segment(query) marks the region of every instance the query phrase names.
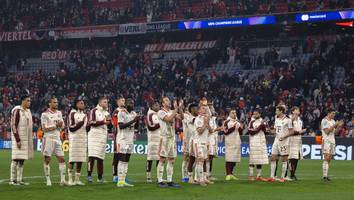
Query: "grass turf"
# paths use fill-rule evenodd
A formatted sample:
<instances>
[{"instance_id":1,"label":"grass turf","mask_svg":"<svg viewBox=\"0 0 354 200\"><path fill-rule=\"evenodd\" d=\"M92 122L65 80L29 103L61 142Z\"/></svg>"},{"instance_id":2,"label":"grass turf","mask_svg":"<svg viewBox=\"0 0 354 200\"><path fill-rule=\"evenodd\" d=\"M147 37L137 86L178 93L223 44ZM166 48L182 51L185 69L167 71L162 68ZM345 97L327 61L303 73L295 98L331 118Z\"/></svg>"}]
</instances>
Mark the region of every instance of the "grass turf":
<instances>
[{"instance_id":1,"label":"grass turf","mask_svg":"<svg viewBox=\"0 0 354 200\"><path fill-rule=\"evenodd\" d=\"M247 180L248 166L248 159L242 159L241 164L236 166L235 173L240 180L229 182L224 181L224 160L221 156L214 161L213 171L213 175L218 178L214 185L203 187L181 183L182 187L180 189L170 188L159 188L155 183L149 184L145 183L145 162L146 156L140 155L133 155L129 167L128 177L136 187L130 188L118 188L111 181L111 169L112 154L107 154L105 161L105 180L108 182L103 184L96 183L97 178L95 175L94 183L83 186L59 187L58 165L56 159L53 159L51 166L51 174L54 185L51 187L46 187L43 175L42 158L39 152L35 154L35 159L25 162L24 174L25 180L31 184L28 186L8 186L11 152L3 149L0 153L0 198L5 200L16 199L35 199L37 200L48 199L54 200L59 199L71 200L72 199L83 199L87 200L96 199L127 199L131 200L136 199L145 200L152 199L156 200L161 199L204 199L202 200L215 199L219 200L226 199L273 199L271 200L284 199L288 200L297 199L322 199L336 199L341 200L348 199L354 199L354 175L352 174L354 167L354 161L331 161L329 173L332 178L331 182L324 182L321 180L322 168L322 162L319 160L303 160L299 162L297 175L300 181L283 183L250 182ZM178 157L174 172L174 181L180 183L181 171L181 157ZM269 167L265 166L263 170L264 177L268 177L269 173ZM86 168L84 166L81 180L86 183ZM152 174L156 178L156 169L154 166Z\"/></svg>"}]
</instances>

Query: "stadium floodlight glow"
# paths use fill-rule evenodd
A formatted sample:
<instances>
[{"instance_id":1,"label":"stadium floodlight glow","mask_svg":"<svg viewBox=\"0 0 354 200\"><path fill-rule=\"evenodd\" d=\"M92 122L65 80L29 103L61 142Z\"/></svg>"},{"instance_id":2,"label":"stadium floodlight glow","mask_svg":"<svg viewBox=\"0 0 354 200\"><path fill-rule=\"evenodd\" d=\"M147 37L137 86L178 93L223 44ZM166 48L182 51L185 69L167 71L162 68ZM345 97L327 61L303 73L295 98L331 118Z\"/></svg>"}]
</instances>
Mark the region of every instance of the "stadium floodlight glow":
<instances>
[{"instance_id":1,"label":"stadium floodlight glow","mask_svg":"<svg viewBox=\"0 0 354 200\"><path fill-rule=\"evenodd\" d=\"M271 15L269 16L252 17L246 18L239 18L219 19L211 20L191 21L180 21L178 24L178 29L181 30L196 29L213 28L228 27L243 26L260 25L271 24L275 24L276 22L275 16Z\"/></svg>"},{"instance_id":2,"label":"stadium floodlight glow","mask_svg":"<svg viewBox=\"0 0 354 200\"><path fill-rule=\"evenodd\" d=\"M311 22L320 21L339 20L354 19L354 11L352 10L349 10L345 11L338 11L320 12L303 13L297 14L295 16L295 21L298 22Z\"/></svg>"}]
</instances>

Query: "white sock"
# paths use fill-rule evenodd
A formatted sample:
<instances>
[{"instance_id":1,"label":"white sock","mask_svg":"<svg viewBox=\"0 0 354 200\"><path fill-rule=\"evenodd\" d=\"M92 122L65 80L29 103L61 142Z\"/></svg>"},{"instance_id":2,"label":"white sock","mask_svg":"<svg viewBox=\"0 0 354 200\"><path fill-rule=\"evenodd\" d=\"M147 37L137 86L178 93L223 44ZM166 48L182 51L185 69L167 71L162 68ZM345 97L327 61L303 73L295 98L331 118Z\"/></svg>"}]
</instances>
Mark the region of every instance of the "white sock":
<instances>
[{"instance_id":1,"label":"white sock","mask_svg":"<svg viewBox=\"0 0 354 200\"><path fill-rule=\"evenodd\" d=\"M159 183L163 181L164 166L164 164L160 161L157 168L157 175L158 181Z\"/></svg>"},{"instance_id":2,"label":"white sock","mask_svg":"<svg viewBox=\"0 0 354 200\"><path fill-rule=\"evenodd\" d=\"M23 168L23 164L18 163L17 166L17 183L23 182L22 181Z\"/></svg>"},{"instance_id":3,"label":"white sock","mask_svg":"<svg viewBox=\"0 0 354 200\"><path fill-rule=\"evenodd\" d=\"M275 178L276 163L276 161L271 161L271 172L270 176L271 178Z\"/></svg>"},{"instance_id":4,"label":"white sock","mask_svg":"<svg viewBox=\"0 0 354 200\"><path fill-rule=\"evenodd\" d=\"M65 182L65 175L66 167L65 163L59 163L59 168L60 174L61 182Z\"/></svg>"},{"instance_id":5,"label":"white sock","mask_svg":"<svg viewBox=\"0 0 354 200\"><path fill-rule=\"evenodd\" d=\"M72 169L68 168L68 181L71 182L72 182Z\"/></svg>"},{"instance_id":6,"label":"white sock","mask_svg":"<svg viewBox=\"0 0 354 200\"><path fill-rule=\"evenodd\" d=\"M167 164L166 170L167 174L167 182L172 182L173 172L174 168L173 170L174 165L173 167L173 163L172 161L168 161Z\"/></svg>"},{"instance_id":7,"label":"white sock","mask_svg":"<svg viewBox=\"0 0 354 200\"><path fill-rule=\"evenodd\" d=\"M151 179L151 172L146 172L147 179Z\"/></svg>"},{"instance_id":8,"label":"white sock","mask_svg":"<svg viewBox=\"0 0 354 200\"><path fill-rule=\"evenodd\" d=\"M205 179L209 179L210 171L210 161L206 161L206 166Z\"/></svg>"},{"instance_id":9,"label":"white sock","mask_svg":"<svg viewBox=\"0 0 354 200\"><path fill-rule=\"evenodd\" d=\"M127 176L128 168L128 162L124 162L124 181L126 177Z\"/></svg>"},{"instance_id":10,"label":"white sock","mask_svg":"<svg viewBox=\"0 0 354 200\"><path fill-rule=\"evenodd\" d=\"M196 172L198 180L201 182L205 181L204 180L203 171L203 164L202 162L198 162L195 168L196 168Z\"/></svg>"},{"instance_id":11,"label":"white sock","mask_svg":"<svg viewBox=\"0 0 354 200\"><path fill-rule=\"evenodd\" d=\"M261 177L262 172L262 168L258 169L259 168L256 169L257 173L257 177Z\"/></svg>"},{"instance_id":12,"label":"white sock","mask_svg":"<svg viewBox=\"0 0 354 200\"><path fill-rule=\"evenodd\" d=\"M76 172L75 175L75 182L79 182L80 180L81 173Z\"/></svg>"},{"instance_id":13,"label":"white sock","mask_svg":"<svg viewBox=\"0 0 354 200\"><path fill-rule=\"evenodd\" d=\"M284 162L283 160L282 165L282 171L281 178L285 178L285 176L287 169L288 162L286 161Z\"/></svg>"},{"instance_id":14,"label":"white sock","mask_svg":"<svg viewBox=\"0 0 354 200\"><path fill-rule=\"evenodd\" d=\"M125 179L124 175L125 169L124 170L125 166L125 165L123 161L120 161L118 164L118 180L120 181L124 181Z\"/></svg>"},{"instance_id":15,"label":"white sock","mask_svg":"<svg viewBox=\"0 0 354 200\"><path fill-rule=\"evenodd\" d=\"M252 177L253 177L254 173L254 166L249 165L249 176Z\"/></svg>"},{"instance_id":16,"label":"white sock","mask_svg":"<svg viewBox=\"0 0 354 200\"><path fill-rule=\"evenodd\" d=\"M15 161L12 161L10 167L10 173L11 171L10 176L10 182L12 182L17 180L17 164L19 164Z\"/></svg>"},{"instance_id":17,"label":"white sock","mask_svg":"<svg viewBox=\"0 0 354 200\"><path fill-rule=\"evenodd\" d=\"M188 172L188 176L190 180L193 179L193 172Z\"/></svg>"},{"instance_id":18,"label":"white sock","mask_svg":"<svg viewBox=\"0 0 354 200\"><path fill-rule=\"evenodd\" d=\"M47 181L50 181L50 165L48 164L49 165L45 164L44 165L44 170L45 176Z\"/></svg>"},{"instance_id":19,"label":"white sock","mask_svg":"<svg viewBox=\"0 0 354 200\"><path fill-rule=\"evenodd\" d=\"M323 171L323 177L328 177L329 164L328 161L324 160L323 163L322 167Z\"/></svg>"},{"instance_id":20,"label":"white sock","mask_svg":"<svg viewBox=\"0 0 354 200\"><path fill-rule=\"evenodd\" d=\"M181 170L182 174L182 178L186 178L187 176L186 177L187 173L187 170L186 169L188 165L188 163L185 159L184 161L183 159L182 164Z\"/></svg>"}]
</instances>

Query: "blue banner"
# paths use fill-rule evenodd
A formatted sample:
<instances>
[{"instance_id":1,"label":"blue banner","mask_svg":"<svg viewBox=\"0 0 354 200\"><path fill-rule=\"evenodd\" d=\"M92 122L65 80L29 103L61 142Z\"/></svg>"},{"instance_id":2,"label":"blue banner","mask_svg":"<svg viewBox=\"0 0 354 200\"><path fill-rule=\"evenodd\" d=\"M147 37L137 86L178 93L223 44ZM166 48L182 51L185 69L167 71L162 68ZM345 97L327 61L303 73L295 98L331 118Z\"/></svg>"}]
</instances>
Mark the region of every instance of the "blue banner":
<instances>
[{"instance_id":1,"label":"blue banner","mask_svg":"<svg viewBox=\"0 0 354 200\"><path fill-rule=\"evenodd\" d=\"M298 22L313 22L322 21L337 20L354 19L354 11L352 10L348 10L350 11L340 11L322 12L316 12L308 13L296 14L295 17L295 21Z\"/></svg>"},{"instance_id":2,"label":"blue banner","mask_svg":"<svg viewBox=\"0 0 354 200\"><path fill-rule=\"evenodd\" d=\"M269 16L252 17L246 18L239 18L219 19L212 20L192 21L182 21L178 23L178 29L181 30L196 29L211 28L230 27L243 26L260 25L271 24L275 24L276 22L275 16Z\"/></svg>"}]
</instances>

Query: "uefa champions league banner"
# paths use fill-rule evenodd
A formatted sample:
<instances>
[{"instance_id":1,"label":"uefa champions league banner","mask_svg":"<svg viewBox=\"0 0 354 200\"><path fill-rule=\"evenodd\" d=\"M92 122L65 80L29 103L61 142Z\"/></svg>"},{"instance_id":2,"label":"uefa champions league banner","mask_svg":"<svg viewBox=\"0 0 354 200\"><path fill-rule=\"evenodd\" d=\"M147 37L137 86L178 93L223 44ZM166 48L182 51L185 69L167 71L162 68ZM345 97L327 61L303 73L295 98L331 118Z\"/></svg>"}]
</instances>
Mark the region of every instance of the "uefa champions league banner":
<instances>
[{"instance_id":1,"label":"uefa champions league banner","mask_svg":"<svg viewBox=\"0 0 354 200\"><path fill-rule=\"evenodd\" d=\"M353 154L354 138L337 138L335 151L336 155L334 157L335 160L353 160ZM312 137L303 137L303 146L302 144L303 154L305 159L309 159L318 160L322 159L321 149L321 145L315 143L315 139ZM147 154L147 141L136 141L134 145L134 154ZM248 157L250 152L248 141L248 136L242 136L241 138L242 142L241 147L241 153L242 157ZM0 140L0 149L11 149L11 141L5 140ZM114 147L114 142L108 139L106 147L106 153L113 153ZM218 156L223 157L225 153L225 147L224 143L218 143ZM267 143L268 155L270 155L273 141L275 137L267 137ZM42 141L35 139L34 142L34 146L35 150L40 151L42 146ZM180 156L182 153L182 143L177 141L177 151ZM63 142L63 148L66 153L69 149L69 144L67 140Z\"/></svg>"}]
</instances>

